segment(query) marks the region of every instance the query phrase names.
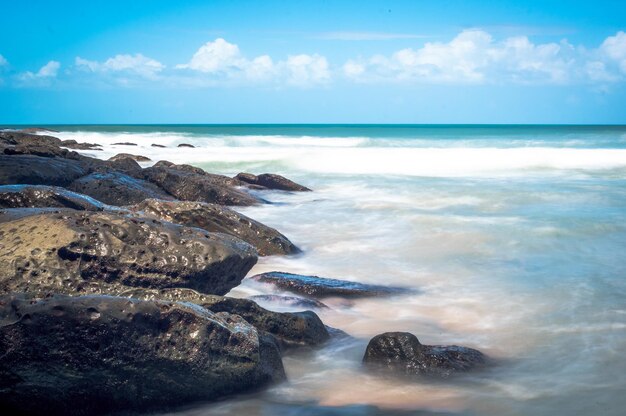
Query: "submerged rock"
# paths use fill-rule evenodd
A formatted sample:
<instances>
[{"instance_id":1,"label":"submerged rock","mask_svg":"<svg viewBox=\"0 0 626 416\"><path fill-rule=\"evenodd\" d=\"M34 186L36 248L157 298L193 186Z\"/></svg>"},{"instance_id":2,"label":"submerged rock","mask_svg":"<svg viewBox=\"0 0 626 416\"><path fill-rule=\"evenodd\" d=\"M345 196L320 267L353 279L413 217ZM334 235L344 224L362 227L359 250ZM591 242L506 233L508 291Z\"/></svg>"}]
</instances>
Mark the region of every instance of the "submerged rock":
<instances>
[{"instance_id":1,"label":"submerged rock","mask_svg":"<svg viewBox=\"0 0 626 416\"><path fill-rule=\"evenodd\" d=\"M287 348L292 347L321 345L329 339L329 332L318 316L313 311L295 312L274 312L263 308L251 300L203 294L189 289L179 288L157 289L131 288L119 295L134 298L151 300L156 299L190 302L206 308L214 312L226 312L241 316L249 323L259 330L273 336L280 346Z\"/></svg>"},{"instance_id":2,"label":"submerged rock","mask_svg":"<svg viewBox=\"0 0 626 416\"><path fill-rule=\"evenodd\" d=\"M201 292L221 295L238 285L257 260L256 251L245 242L227 235L207 232L196 228L185 227L152 219L130 218L121 214L84 211L60 210L60 212L35 214L0 223L0 293L16 292L85 294L96 293L118 294L131 287L154 288L168 288L175 287L192 288Z\"/></svg>"},{"instance_id":3,"label":"submerged rock","mask_svg":"<svg viewBox=\"0 0 626 416\"><path fill-rule=\"evenodd\" d=\"M136 143L128 142L119 142L117 143L113 143L113 145L117 145L130 146L137 146L137 144Z\"/></svg>"},{"instance_id":4,"label":"submerged rock","mask_svg":"<svg viewBox=\"0 0 626 416\"><path fill-rule=\"evenodd\" d=\"M267 189L302 192L305 191L311 191L311 189L296 183L280 175L266 173L257 176L249 173L245 173L241 172L234 178L252 185L262 186Z\"/></svg>"},{"instance_id":5,"label":"submerged rock","mask_svg":"<svg viewBox=\"0 0 626 416\"><path fill-rule=\"evenodd\" d=\"M174 165L167 162L159 162L153 166L142 170L145 179L155 184L172 195L181 200L215 203L223 205L237 205L246 206L258 204L264 201L236 188L238 182L225 176L209 174L198 168L186 165Z\"/></svg>"},{"instance_id":6,"label":"submerged rock","mask_svg":"<svg viewBox=\"0 0 626 416\"><path fill-rule=\"evenodd\" d=\"M269 294L265 294L263 295L254 295L249 297L250 300L272 303L284 306L293 307L299 307L313 309L325 309L329 307L318 300L305 298L296 296L275 295Z\"/></svg>"},{"instance_id":7,"label":"submerged rock","mask_svg":"<svg viewBox=\"0 0 626 416\"><path fill-rule=\"evenodd\" d=\"M258 388L285 377L278 349L239 316L222 313L216 314L191 305L164 301L146 301L106 296L71 297L57 294L37 301L24 294L0 296L0 407L8 414L103 414L118 410L144 411L183 405L193 401L214 399L225 395Z\"/></svg>"},{"instance_id":8,"label":"submerged rock","mask_svg":"<svg viewBox=\"0 0 626 416\"><path fill-rule=\"evenodd\" d=\"M190 144L184 143L180 144L176 147L183 148L195 148L195 146Z\"/></svg>"},{"instance_id":9,"label":"submerged rock","mask_svg":"<svg viewBox=\"0 0 626 416\"><path fill-rule=\"evenodd\" d=\"M80 143L75 140L65 140L61 141L60 146L72 149L81 150L102 150L101 145L97 144L89 143Z\"/></svg>"},{"instance_id":10,"label":"submerged rock","mask_svg":"<svg viewBox=\"0 0 626 416\"><path fill-rule=\"evenodd\" d=\"M151 144L151 147L164 148L166 148L166 146L158 144Z\"/></svg>"},{"instance_id":11,"label":"submerged rock","mask_svg":"<svg viewBox=\"0 0 626 416\"><path fill-rule=\"evenodd\" d=\"M405 293L409 289L398 287L393 287L367 284L356 282L312 276L273 271L252 276L250 278L260 282L272 284L284 290L314 297L329 297L333 296L346 297L364 297L390 295Z\"/></svg>"},{"instance_id":12,"label":"submerged rock","mask_svg":"<svg viewBox=\"0 0 626 416\"><path fill-rule=\"evenodd\" d=\"M161 219L183 225L201 228L211 232L220 232L232 235L242 239L255 247L261 256L295 254L302 251L278 231L228 208L219 205L199 202L167 201L148 199L130 208L144 216Z\"/></svg>"},{"instance_id":13,"label":"submerged rock","mask_svg":"<svg viewBox=\"0 0 626 416\"><path fill-rule=\"evenodd\" d=\"M87 174L89 170L80 162L76 160L53 157L43 157L31 155L5 155L0 154L0 185L9 184L24 184L45 185L66 186L78 178Z\"/></svg>"},{"instance_id":14,"label":"submerged rock","mask_svg":"<svg viewBox=\"0 0 626 416\"><path fill-rule=\"evenodd\" d=\"M105 209L106 205L88 196L73 192L64 188L40 185L5 185L0 187L0 208L29 208L27 207L42 208L50 207L69 208L78 210L101 211Z\"/></svg>"},{"instance_id":15,"label":"submerged rock","mask_svg":"<svg viewBox=\"0 0 626 416\"><path fill-rule=\"evenodd\" d=\"M468 371L485 364L486 358L480 351L466 347L454 346L438 346L422 345L414 334L403 332L388 332L376 336L370 340L364 356L363 361L370 368L389 371L397 375L412 376L434 376L447 377L455 373Z\"/></svg>"},{"instance_id":16,"label":"submerged rock","mask_svg":"<svg viewBox=\"0 0 626 416\"><path fill-rule=\"evenodd\" d=\"M116 161L124 159L130 159L139 162L147 162L151 161L151 159L147 157L140 155L136 155L125 153L120 153L108 159L108 161Z\"/></svg>"},{"instance_id":17,"label":"submerged rock","mask_svg":"<svg viewBox=\"0 0 626 416\"><path fill-rule=\"evenodd\" d=\"M107 204L119 206L136 204L146 199L151 198L170 200L174 198L153 184L143 180L135 178L120 172L96 172L80 178L71 183L68 188L72 190L92 197Z\"/></svg>"}]
</instances>

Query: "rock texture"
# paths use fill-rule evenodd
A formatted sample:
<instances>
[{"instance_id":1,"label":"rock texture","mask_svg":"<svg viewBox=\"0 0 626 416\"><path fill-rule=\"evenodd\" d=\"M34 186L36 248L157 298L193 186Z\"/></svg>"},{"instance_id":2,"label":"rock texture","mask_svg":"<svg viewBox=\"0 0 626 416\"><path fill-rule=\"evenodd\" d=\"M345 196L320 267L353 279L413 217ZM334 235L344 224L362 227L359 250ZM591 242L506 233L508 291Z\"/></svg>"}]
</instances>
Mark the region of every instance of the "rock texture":
<instances>
[{"instance_id":1,"label":"rock texture","mask_svg":"<svg viewBox=\"0 0 626 416\"><path fill-rule=\"evenodd\" d=\"M0 224L0 293L19 292L45 293L50 292L89 294L94 293L118 294L131 287L169 288L174 287L191 288L204 293L223 294L238 285L257 260L256 251L245 242L223 234L210 234L202 230L149 219L132 218L111 212L104 213L84 211L62 210L57 213L45 213L27 216Z\"/></svg>"},{"instance_id":2,"label":"rock texture","mask_svg":"<svg viewBox=\"0 0 626 416\"><path fill-rule=\"evenodd\" d=\"M242 239L255 247L261 256L275 255L296 254L302 251L297 247L282 234L276 230L228 208L218 205L198 202L167 201L148 199L130 208L144 216L160 219L187 226L202 228L208 231L226 233Z\"/></svg>"},{"instance_id":3,"label":"rock texture","mask_svg":"<svg viewBox=\"0 0 626 416\"><path fill-rule=\"evenodd\" d=\"M273 271L252 276L249 278L265 283L273 284L281 289L296 293L320 298L333 296L344 297L363 297L399 294L407 292L405 288L365 284L356 282L312 276Z\"/></svg>"},{"instance_id":4,"label":"rock texture","mask_svg":"<svg viewBox=\"0 0 626 416\"><path fill-rule=\"evenodd\" d=\"M230 178L220 175L215 175L207 173L198 168L186 165L167 165L163 162L159 162L152 167L142 170L145 179L155 184L178 199L182 200L215 203L223 205L236 205L247 206L265 202L237 188L238 182Z\"/></svg>"},{"instance_id":5,"label":"rock texture","mask_svg":"<svg viewBox=\"0 0 626 416\"><path fill-rule=\"evenodd\" d=\"M0 208L26 208L28 207L41 208L51 207L68 208L79 210L100 211L104 210L108 206L90 197L70 191L64 188L40 185L5 185L0 187Z\"/></svg>"},{"instance_id":6,"label":"rock texture","mask_svg":"<svg viewBox=\"0 0 626 416\"><path fill-rule=\"evenodd\" d=\"M190 289L178 288L160 289L136 288L130 288L126 291L119 294L123 296L149 300L157 299L190 302L204 307L214 312L225 312L241 316L249 323L259 330L274 337L281 347L316 346L322 344L329 339L329 332L318 316L314 312L308 311L291 313L270 311L261 307L251 300L202 294Z\"/></svg>"},{"instance_id":7,"label":"rock texture","mask_svg":"<svg viewBox=\"0 0 626 416\"><path fill-rule=\"evenodd\" d=\"M108 159L108 161L116 161L124 159L130 159L134 160L138 162L147 162L151 161L151 159L147 157L140 155L135 155L127 153L120 153Z\"/></svg>"},{"instance_id":8,"label":"rock texture","mask_svg":"<svg viewBox=\"0 0 626 416\"><path fill-rule=\"evenodd\" d=\"M102 150L101 145L97 144L87 143L80 143L75 140L65 140L61 141L60 146L72 149L81 150Z\"/></svg>"},{"instance_id":9,"label":"rock texture","mask_svg":"<svg viewBox=\"0 0 626 416\"><path fill-rule=\"evenodd\" d=\"M80 162L75 160L53 157L43 157L31 155L5 155L0 154L0 184L26 184L45 185L66 186L78 178L87 174L90 170Z\"/></svg>"},{"instance_id":10,"label":"rock texture","mask_svg":"<svg viewBox=\"0 0 626 416\"><path fill-rule=\"evenodd\" d=\"M436 346L422 345L414 335L406 332L389 332L375 336L368 344L363 361L370 368L388 371L398 375L409 376L432 376L447 377L455 373L468 371L485 364L486 358L480 351L474 349L452 345L453 346Z\"/></svg>"},{"instance_id":11,"label":"rock texture","mask_svg":"<svg viewBox=\"0 0 626 416\"><path fill-rule=\"evenodd\" d=\"M275 295L269 294L265 294L263 295L254 295L249 297L248 299L258 302L265 302L275 304L282 306L303 308L310 309L326 309L329 307L318 300L305 298L296 296Z\"/></svg>"},{"instance_id":12,"label":"rock texture","mask_svg":"<svg viewBox=\"0 0 626 416\"><path fill-rule=\"evenodd\" d=\"M253 389L284 378L284 372L277 348L240 317L224 313L217 314L186 304L158 301L143 301L104 296L72 297L57 295L36 301L24 295L7 295L0 298L0 406L8 414L67 414L82 415L103 414L118 410L143 411L184 404L191 401L213 399L224 395Z\"/></svg>"},{"instance_id":13,"label":"rock texture","mask_svg":"<svg viewBox=\"0 0 626 416\"><path fill-rule=\"evenodd\" d=\"M234 178L236 179L249 184L263 187L267 189L301 192L307 191L311 191L311 189L296 183L280 175L266 173L257 176L249 173L240 173Z\"/></svg>"},{"instance_id":14,"label":"rock texture","mask_svg":"<svg viewBox=\"0 0 626 416\"><path fill-rule=\"evenodd\" d=\"M173 197L153 184L143 180L135 178L120 172L96 172L80 178L72 182L68 187L69 189L92 197L107 204L120 206L136 204L148 198L154 198L168 200L174 199Z\"/></svg>"}]
</instances>

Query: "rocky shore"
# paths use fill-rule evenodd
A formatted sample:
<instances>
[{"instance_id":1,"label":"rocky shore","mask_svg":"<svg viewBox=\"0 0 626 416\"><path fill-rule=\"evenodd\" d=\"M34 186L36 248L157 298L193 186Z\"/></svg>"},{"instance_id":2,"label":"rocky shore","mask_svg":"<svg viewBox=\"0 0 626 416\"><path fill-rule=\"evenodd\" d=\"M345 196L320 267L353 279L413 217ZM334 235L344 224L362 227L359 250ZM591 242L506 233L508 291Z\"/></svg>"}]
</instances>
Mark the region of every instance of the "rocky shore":
<instances>
[{"instance_id":1,"label":"rocky shore","mask_svg":"<svg viewBox=\"0 0 626 416\"><path fill-rule=\"evenodd\" d=\"M161 161L144 168L136 162L151 162L141 155L122 153L106 160L89 157L72 150L99 150L99 145L61 140L38 131L0 131L0 407L14 414L99 414L117 411L146 411L169 408L261 388L285 379L281 355L290 349L321 346L344 332L326 326L312 309L325 309L324 297L349 298L402 295L406 289L280 272L258 274L251 279L270 285L278 293L247 299L228 297L228 292L241 283L260 256L297 255L303 252L282 233L236 211L233 207L270 203L261 197L263 190L310 193L311 189L276 174L239 173L235 178L206 172L196 167ZM393 333L376 336L365 351L364 369L386 369L397 375L448 375L484 364L486 358L478 351L460 347L423 346L412 334ZM255 299L303 308L298 312L274 312L257 305Z\"/></svg>"}]
</instances>

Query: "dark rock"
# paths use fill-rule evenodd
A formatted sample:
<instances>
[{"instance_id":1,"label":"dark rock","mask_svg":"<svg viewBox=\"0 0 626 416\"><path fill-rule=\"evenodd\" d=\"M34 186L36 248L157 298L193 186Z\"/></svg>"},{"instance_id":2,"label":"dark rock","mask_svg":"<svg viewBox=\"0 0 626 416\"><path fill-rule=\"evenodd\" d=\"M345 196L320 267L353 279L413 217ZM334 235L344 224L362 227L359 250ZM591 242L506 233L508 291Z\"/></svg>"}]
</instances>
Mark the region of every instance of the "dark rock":
<instances>
[{"instance_id":1,"label":"dark rock","mask_svg":"<svg viewBox=\"0 0 626 416\"><path fill-rule=\"evenodd\" d=\"M414 335L406 332L389 332L375 336L368 344L363 360L367 366L376 369L390 371L398 375L409 376L434 376L447 377L455 373L468 371L485 364L486 358L480 351L470 348L455 346L436 346L422 345Z\"/></svg>"},{"instance_id":2,"label":"dark rock","mask_svg":"<svg viewBox=\"0 0 626 416\"><path fill-rule=\"evenodd\" d=\"M116 161L124 159L131 159L138 162L147 162L151 161L151 159L147 157L139 155L134 155L126 153L120 153L108 159L108 161Z\"/></svg>"},{"instance_id":3,"label":"dark rock","mask_svg":"<svg viewBox=\"0 0 626 416\"><path fill-rule=\"evenodd\" d=\"M364 297L400 294L409 291L404 288L365 284L356 282L318 277L280 272L273 271L249 277L260 282L272 284L284 290L314 297L329 297L333 296L346 297Z\"/></svg>"},{"instance_id":4,"label":"dark rock","mask_svg":"<svg viewBox=\"0 0 626 416\"><path fill-rule=\"evenodd\" d=\"M168 200L172 200L173 197L151 183L130 176L119 172L109 172L107 173L96 172L80 178L76 180L69 185L69 189L92 197L107 204L119 206L136 204L148 198L155 198Z\"/></svg>"},{"instance_id":5,"label":"dark rock","mask_svg":"<svg viewBox=\"0 0 626 416\"><path fill-rule=\"evenodd\" d=\"M110 161L106 161L106 166L95 170L103 173L107 173L113 170L122 172L138 179L143 179L142 168L138 163L138 162L130 158L123 158L118 160Z\"/></svg>"},{"instance_id":6,"label":"dark rock","mask_svg":"<svg viewBox=\"0 0 626 416\"><path fill-rule=\"evenodd\" d=\"M198 202L167 201L148 199L129 209L140 212L144 216L160 219L187 226L202 228L208 231L226 233L242 239L255 247L261 256L292 254L298 253L301 251L283 235L276 230L230 209L220 205Z\"/></svg>"},{"instance_id":7,"label":"dark rock","mask_svg":"<svg viewBox=\"0 0 626 416\"><path fill-rule=\"evenodd\" d=\"M42 145L59 146L61 142L60 139L52 136L35 134L30 133L23 131L0 131L0 142L6 145Z\"/></svg>"},{"instance_id":8,"label":"dark rock","mask_svg":"<svg viewBox=\"0 0 626 416\"><path fill-rule=\"evenodd\" d=\"M311 311L297 312L293 313L285 312L274 312L263 308L251 300L202 294L193 290L174 288L156 290L152 289L134 288L120 293L121 296L150 300L155 299L190 302L204 307L214 312L225 312L239 315L256 328L273 336L282 347L313 346L320 345L329 339L328 330L316 314Z\"/></svg>"},{"instance_id":9,"label":"dark rock","mask_svg":"<svg viewBox=\"0 0 626 416\"><path fill-rule=\"evenodd\" d=\"M115 295L125 291L130 287L155 288L190 288L206 293L222 295L238 285L257 260L256 251L245 242L230 236L148 219L131 218L120 213L61 210L57 213L46 213L27 216L0 224L0 293L21 292L41 293L54 292L73 294L105 293Z\"/></svg>"},{"instance_id":10,"label":"dark rock","mask_svg":"<svg viewBox=\"0 0 626 416\"><path fill-rule=\"evenodd\" d=\"M60 187L55 187L40 185L5 185L0 187L0 208L20 208L33 207L37 208L52 207L61 207L79 210L100 211L105 209L106 205L88 196L76 193Z\"/></svg>"},{"instance_id":11,"label":"dark rock","mask_svg":"<svg viewBox=\"0 0 626 416\"><path fill-rule=\"evenodd\" d=\"M299 307L311 309L324 309L329 307L318 300L305 298L296 296L291 296L268 294L262 295L254 295L249 297L248 299L258 302L258 301L271 303L278 304L282 306L295 307Z\"/></svg>"},{"instance_id":12,"label":"dark rock","mask_svg":"<svg viewBox=\"0 0 626 416\"><path fill-rule=\"evenodd\" d=\"M65 414L82 415L103 414L118 410L148 411L187 404L194 401L215 399L230 394L258 388L285 377L278 349L239 316L222 313L216 314L188 304L159 301L145 301L105 296L74 297L55 295L38 300L19 294L0 296L0 406L6 414Z\"/></svg>"},{"instance_id":13,"label":"dark rock","mask_svg":"<svg viewBox=\"0 0 626 416\"><path fill-rule=\"evenodd\" d=\"M176 147L183 148L183 147L190 148L195 148L195 146L190 144L184 143L180 144Z\"/></svg>"},{"instance_id":14,"label":"dark rock","mask_svg":"<svg viewBox=\"0 0 626 416\"><path fill-rule=\"evenodd\" d=\"M311 189L296 183L280 175L266 173L257 176L249 173L240 173L234 178L252 185L262 186L267 189L302 192L303 191L311 191Z\"/></svg>"},{"instance_id":15,"label":"dark rock","mask_svg":"<svg viewBox=\"0 0 626 416\"><path fill-rule=\"evenodd\" d=\"M97 144L87 143L80 143L75 140L65 140L61 141L60 146L61 146L72 149L83 150L102 150L101 145Z\"/></svg>"},{"instance_id":16,"label":"dark rock","mask_svg":"<svg viewBox=\"0 0 626 416\"><path fill-rule=\"evenodd\" d=\"M166 146L158 144L151 144L152 147L162 148L166 148Z\"/></svg>"},{"instance_id":17,"label":"dark rock","mask_svg":"<svg viewBox=\"0 0 626 416\"><path fill-rule=\"evenodd\" d=\"M137 146L137 144L136 143L126 142L119 142L117 143L113 143L113 145L117 145L132 146Z\"/></svg>"},{"instance_id":18,"label":"dark rock","mask_svg":"<svg viewBox=\"0 0 626 416\"><path fill-rule=\"evenodd\" d=\"M78 178L85 175L89 172L89 168L79 161L70 159L42 157L31 155L16 155L12 156L0 154L0 184L26 184L66 186Z\"/></svg>"},{"instance_id":19,"label":"dark rock","mask_svg":"<svg viewBox=\"0 0 626 416\"><path fill-rule=\"evenodd\" d=\"M221 175L212 175L192 166L180 165L167 166L164 162L159 162L153 166L142 170L145 179L155 184L172 195L181 200L215 203L223 205L236 205L247 206L265 202L233 186L234 180Z\"/></svg>"}]
</instances>

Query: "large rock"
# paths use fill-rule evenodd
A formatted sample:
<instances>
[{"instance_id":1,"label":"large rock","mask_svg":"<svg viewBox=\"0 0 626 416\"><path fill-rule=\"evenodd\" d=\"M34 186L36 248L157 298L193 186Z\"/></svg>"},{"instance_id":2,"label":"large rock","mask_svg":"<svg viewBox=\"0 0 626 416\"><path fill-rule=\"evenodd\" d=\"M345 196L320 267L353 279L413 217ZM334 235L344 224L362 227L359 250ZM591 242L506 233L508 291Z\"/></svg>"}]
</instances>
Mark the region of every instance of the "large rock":
<instances>
[{"instance_id":1,"label":"large rock","mask_svg":"<svg viewBox=\"0 0 626 416\"><path fill-rule=\"evenodd\" d=\"M300 249L278 231L226 207L219 205L199 202L167 201L148 199L129 209L140 212L142 216L146 216L160 219L183 225L201 228L211 232L219 232L229 234L242 239L255 247L261 256L292 254L301 253Z\"/></svg>"},{"instance_id":2,"label":"large rock","mask_svg":"<svg viewBox=\"0 0 626 416\"><path fill-rule=\"evenodd\" d=\"M106 205L88 196L76 193L60 187L56 187L41 185L4 185L0 187L0 208L25 208L30 207L39 208L52 207L69 208L78 210L101 211L105 209Z\"/></svg>"},{"instance_id":3,"label":"large rock","mask_svg":"<svg viewBox=\"0 0 626 416\"><path fill-rule=\"evenodd\" d=\"M101 145L97 144L89 143L78 142L75 140L71 139L69 140L65 140L61 141L60 146L72 149L81 150L97 150L101 151Z\"/></svg>"},{"instance_id":4,"label":"large rock","mask_svg":"<svg viewBox=\"0 0 626 416\"><path fill-rule=\"evenodd\" d=\"M388 332L376 336L370 340L364 356L363 361L369 368L388 371L398 375L407 376L434 376L447 377L455 373L467 371L485 364L486 358L480 351L466 347L454 346L438 346L422 345L414 334L403 332Z\"/></svg>"},{"instance_id":5,"label":"large rock","mask_svg":"<svg viewBox=\"0 0 626 416\"><path fill-rule=\"evenodd\" d=\"M151 198L170 200L175 198L153 184L120 172L95 172L80 178L72 182L68 188L72 190L92 197L107 204L119 206L136 204L146 199Z\"/></svg>"},{"instance_id":6,"label":"large rock","mask_svg":"<svg viewBox=\"0 0 626 416\"><path fill-rule=\"evenodd\" d=\"M127 153L120 153L108 159L108 161L116 161L124 159L129 159L134 160L138 162L147 162L151 161L151 159L147 157L140 155L135 155Z\"/></svg>"},{"instance_id":7,"label":"large rock","mask_svg":"<svg viewBox=\"0 0 626 416\"><path fill-rule=\"evenodd\" d=\"M192 401L214 399L225 395L255 389L285 377L278 350L272 342L259 335L254 328L238 316L224 313L216 314L191 305L160 301L143 301L106 296L70 297L57 294L38 301L23 295L7 295L0 298L0 406L6 414L64 414L83 415L102 414L120 410L145 411L186 404Z\"/></svg>"},{"instance_id":8,"label":"large rock","mask_svg":"<svg viewBox=\"0 0 626 416\"><path fill-rule=\"evenodd\" d=\"M249 323L259 330L273 336L282 347L317 346L327 341L330 336L327 328L313 311L293 312L274 312L263 308L251 300L202 294L190 289L183 289L177 288L161 289L130 288L126 291L119 294L123 296L148 300L161 299L171 301L182 301L196 304L215 312L225 312L241 316Z\"/></svg>"},{"instance_id":9,"label":"large rock","mask_svg":"<svg viewBox=\"0 0 626 416\"><path fill-rule=\"evenodd\" d=\"M0 185L11 184L26 184L45 185L66 186L78 178L85 175L89 172L89 168L85 166L80 161L69 159L54 157L43 157L31 155L12 155L0 154Z\"/></svg>"},{"instance_id":10,"label":"large rock","mask_svg":"<svg viewBox=\"0 0 626 416\"><path fill-rule=\"evenodd\" d=\"M180 200L206 202L224 205L234 205L247 206L265 202L235 187L237 182L224 176L209 174L197 168L180 166L165 166L160 162L151 167L143 170L144 177Z\"/></svg>"},{"instance_id":11,"label":"large rock","mask_svg":"<svg viewBox=\"0 0 626 416\"><path fill-rule=\"evenodd\" d=\"M400 294L408 292L407 288L373 285L356 282L312 276L273 271L252 276L250 278L257 281L274 285L281 289L296 293L320 298L333 296L344 297L364 297Z\"/></svg>"},{"instance_id":12,"label":"large rock","mask_svg":"<svg viewBox=\"0 0 626 416\"><path fill-rule=\"evenodd\" d=\"M311 189L296 183L280 175L267 173L259 175L241 172L234 178L246 183L263 187L267 189L302 192L307 191L311 191Z\"/></svg>"},{"instance_id":13,"label":"large rock","mask_svg":"<svg viewBox=\"0 0 626 416\"><path fill-rule=\"evenodd\" d=\"M44 213L26 216L0 224L0 292L32 292L39 293L56 292L74 294L104 293L115 294L125 291L128 287L157 288L181 287L194 289L204 293L223 294L238 285L257 260L256 251L249 244L233 237L151 219L131 218L117 213L62 210L60 212Z\"/></svg>"}]
</instances>

